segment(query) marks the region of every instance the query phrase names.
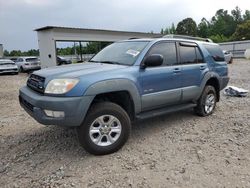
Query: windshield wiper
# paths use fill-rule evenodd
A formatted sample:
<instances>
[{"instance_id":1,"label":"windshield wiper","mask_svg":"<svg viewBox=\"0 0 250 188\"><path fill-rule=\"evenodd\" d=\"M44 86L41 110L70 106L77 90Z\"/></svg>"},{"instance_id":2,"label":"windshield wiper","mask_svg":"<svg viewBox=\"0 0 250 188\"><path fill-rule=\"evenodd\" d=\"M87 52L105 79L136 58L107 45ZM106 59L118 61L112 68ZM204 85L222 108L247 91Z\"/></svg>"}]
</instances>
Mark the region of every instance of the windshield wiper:
<instances>
[{"instance_id":1,"label":"windshield wiper","mask_svg":"<svg viewBox=\"0 0 250 188\"><path fill-rule=\"evenodd\" d=\"M120 63L113 61L100 61L100 63L113 64L118 64L119 66Z\"/></svg>"},{"instance_id":2,"label":"windshield wiper","mask_svg":"<svg viewBox=\"0 0 250 188\"><path fill-rule=\"evenodd\" d=\"M88 62L101 63L99 61L89 60Z\"/></svg>"}]
</instances>

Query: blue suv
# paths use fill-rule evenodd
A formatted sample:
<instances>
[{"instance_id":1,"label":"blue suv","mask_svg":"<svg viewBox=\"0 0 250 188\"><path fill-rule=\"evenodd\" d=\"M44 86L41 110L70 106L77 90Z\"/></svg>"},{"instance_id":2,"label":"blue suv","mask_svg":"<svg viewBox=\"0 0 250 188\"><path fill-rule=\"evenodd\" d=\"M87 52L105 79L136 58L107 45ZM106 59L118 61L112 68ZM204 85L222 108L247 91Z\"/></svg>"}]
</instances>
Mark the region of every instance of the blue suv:
<instances>
[{"instance_id":1,"label":"blue suv","mask_svg":"<svg viewBox=\"0 0 250 188\"><path fill-rule=\"evenodd\" d=\"M189 108L194 108L195 112L200 116L206 116L212 114L220 97L220 92L227 84L229 80L227 64L222 51L218 45L212 42L171 37L173 38L141 39L134 39L116 42L106 47L97 54L88 62L44 69L35 72L28 77L27 85L20 89L19 100L22 107L36 120L40 123L46 125L74 126L77 127L80 143L87 151L93 154L99 155L111 153L116 151L122 147L129 137L131 126L131 121L147 118Z\"/></svg>"}]
</instances>

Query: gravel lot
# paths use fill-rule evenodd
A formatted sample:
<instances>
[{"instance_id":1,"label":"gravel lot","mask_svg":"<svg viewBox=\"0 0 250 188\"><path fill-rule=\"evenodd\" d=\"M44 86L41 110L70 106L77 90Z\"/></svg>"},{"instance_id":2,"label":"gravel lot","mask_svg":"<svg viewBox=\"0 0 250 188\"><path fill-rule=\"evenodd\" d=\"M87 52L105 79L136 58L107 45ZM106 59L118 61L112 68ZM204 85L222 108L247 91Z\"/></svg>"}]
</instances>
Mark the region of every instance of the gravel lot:
<instances>
[{"instance_id":1,"label":"gravel lot","mask_svg":"<svg viewBox=\"0 0 250 188\"><path fill-rule=\"evenodd\" d=\"M25 111L20 108L18 101L18 89L26 83L27 74L19 74L18 76L4 75L0 77L0 187L144 187L250 187L250 96L243 98L226 97L222 95L221 99L214 114L208 117L202 118L193 114L192 110L184 111L134 123L130 139L122 149L114 154L103 156L94 156L87 153L79 146L75 129L65 129L53 126L43 126L31 118ZM233 64L228 66L231 77L230 84L250 90L250 61L242 60L235 60Z\"/></svg>"}]
</instances>

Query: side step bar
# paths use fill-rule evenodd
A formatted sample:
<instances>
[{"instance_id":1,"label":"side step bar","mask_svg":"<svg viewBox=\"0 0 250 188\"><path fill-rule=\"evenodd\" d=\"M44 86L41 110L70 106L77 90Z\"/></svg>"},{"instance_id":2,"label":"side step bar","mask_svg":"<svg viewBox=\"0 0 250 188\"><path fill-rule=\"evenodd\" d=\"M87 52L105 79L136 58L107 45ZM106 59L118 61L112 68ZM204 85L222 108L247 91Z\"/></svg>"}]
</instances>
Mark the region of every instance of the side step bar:
<instances>
[{"instance_id":1,"label":"side step bar","mask_svg":"<svg viewBox=\"0 0 250 188\"><path fill-rule=\"evenodd\" d=\"M198 104L191 103L187 103L189 104L184 104L172 106L167 107L154 110L143 112L137 115L136 114L136 118L140 120L141 119L151 118L152 117L159 116L169 113L178 111L183 110L194 107Z\"/></svg>"}]
</instances>

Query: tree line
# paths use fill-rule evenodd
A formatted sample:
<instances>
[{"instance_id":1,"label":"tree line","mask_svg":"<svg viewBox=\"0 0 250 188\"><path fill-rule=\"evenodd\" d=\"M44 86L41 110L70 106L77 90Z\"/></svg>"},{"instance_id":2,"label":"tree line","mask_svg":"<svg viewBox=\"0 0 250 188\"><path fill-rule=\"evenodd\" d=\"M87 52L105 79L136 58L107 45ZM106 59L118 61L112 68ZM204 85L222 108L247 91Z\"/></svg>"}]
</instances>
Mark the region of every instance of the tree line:
<instances>
[{"instance_id":1,"label":"tree line","mask_svg":"<svg viewBox=\"0 0 250 188\"><path fill-rule=\"evenodd\" d=\"M74 54L78 55L83 54L94 54L100 51L101 49L110 44L110 42L89 42L84 46L80 47L80 45L78 44L74 46L70 47L62 48L57 48L57 55L70 55ZM14 50L10 51L4 50L4 56L25 56L39 56L39 50L33 49L30 50L21 52L23 51L19 50Z\"/></svg>"},{"instance_id":2,"label":"tree line","mask_svg":"<svg viewBox=\"0 0 250 188\"><path fill-rule=\"evenodd\" d=\"M228 10L221 9L217 10L214 16L209 20L203 17L198 25L192 18L186 18L179 22L176 28L174 24L170 27L165 29L161 28L161 34L174 34L187 35L197 37L209 38L216 42L223 42L239 40L250 40L250 10L246 10L243 14L241 10L238 6L230 12L230 14Z\"/></svg>"}]
</instances>

